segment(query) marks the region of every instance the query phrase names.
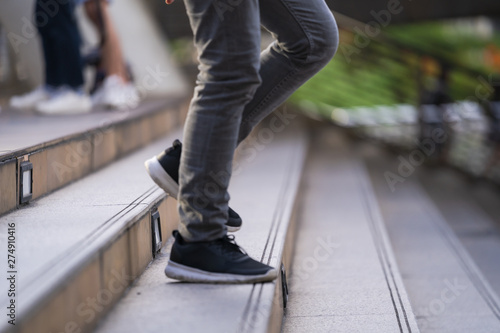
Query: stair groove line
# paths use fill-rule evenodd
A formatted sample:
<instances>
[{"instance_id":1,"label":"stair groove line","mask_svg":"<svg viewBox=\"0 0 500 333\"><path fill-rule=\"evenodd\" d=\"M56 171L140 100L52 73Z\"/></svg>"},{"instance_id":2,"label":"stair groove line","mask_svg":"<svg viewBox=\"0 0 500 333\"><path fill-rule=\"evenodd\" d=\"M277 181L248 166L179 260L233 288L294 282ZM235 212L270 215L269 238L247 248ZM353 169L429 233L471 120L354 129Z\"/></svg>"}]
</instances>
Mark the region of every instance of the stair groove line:
<instances>
[{"instance_id":1,"label":"stair groove line","mask_svg":"<svg viewBox=\"0 0 500 333\"><path fill-rule=\"evenodd\" d=\"M366 212L369 217L369 225L377 251L377 253L390 295L393 306L400 330L400 332L404 332L403 324L401 322L401 315L404 319L406 327L410 333L412 332L405 307L402 301L399 289L395 280L392 267L388 259L387 249L384 245L384 240L380 228L379 223L384 223L375 216L375 209L378 213L378 208L373 200L374 193L370 188L368 182L369 180L358 175L366 175L367 173L366 167L359 162L354 165L358 172L357 173L358 185L361 189L364 198L363 203ZM394 296L395 291L402 314L399 310ZM391 285L392 281L393 288Z\"/></svg>"}]
</instances>

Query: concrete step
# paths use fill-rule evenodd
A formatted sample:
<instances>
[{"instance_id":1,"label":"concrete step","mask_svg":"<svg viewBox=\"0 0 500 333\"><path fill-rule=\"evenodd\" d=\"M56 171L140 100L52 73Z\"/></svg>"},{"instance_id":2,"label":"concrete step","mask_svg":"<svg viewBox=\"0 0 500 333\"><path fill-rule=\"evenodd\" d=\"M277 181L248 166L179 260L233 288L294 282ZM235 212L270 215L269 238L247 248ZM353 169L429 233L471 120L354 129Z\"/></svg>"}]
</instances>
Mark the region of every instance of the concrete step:
<instances>
[{"instance_id":1,"label":"concrete step","mask_svg":"<svg viewBox=\"0 0 500 333\"><path fill-rule=\"evenodd\" d=\"M500 332L500 302L498 297L500 276L498 261L500 254L500 232L498 215L491 215L475 201L470 184L466 184L449 170L432 170L422 166L416 169L410 174L405 174L404 180L391 188L384 175L388 172L397 173L400 161L397 157L372 146L359 145L355 148L363 153L381 210L402 276L421 332ZM493 200L496 196L488 198L480 198L485 201Z\"/></svg>"},{"instance_id":2,"label":"concrete step","mask_svg":"<svg viewBox=\"0 0 500 333\"><path fill-rule=\"evenodd\" d=\"M292 123L281 133L272 132L276 127L264 125L255 131L254 137L249 139L239 152L230 188L231 198L231 207L241 214L244 222L242 229L236 234L236 240L251 256L281 270L282 274L274 283L246 285L223 285L178 283L165 277L163 272L169 257L169 245L164 248L158 260L155 260L114 309L101 323L97 332L218 332L279 332L281 328L284 302L286 302L286 274L289 269L294 236L295 203L307 150L307 135L298 123Z\"/></svg>"},{"instance_id":3,"label":"concrete step","mask_svg":"<svg viewBox=\"0 0 500 333\"><path fill-rule=\"evenodd\" d=\"M0 332L83 332L91 330L99 319L120 297L133 280L140 275L153 258L153 223L159 215L163 245L177 224L176 202L172 199L166 200L166 194L154 184L145 171L143 163L147 159L161 151L181 134L178 129L172 135L155 142L135 153L54 193L34 201L24 209L14 211L0 218L0 235L2 247L11 239L15 245L12 267L6 267L8 260L1 260L1 270L13 276L15 295L0 294L0 304L3 309L15 301L15 327L2 320L0 324ZM12 287L7 279L1 278L0 288L5 291Z\"/></svg>"},{"instance_id":4,"label":"concrete step","mask_svg":"<svg viewBox=\"0 0 500 333\"><path fill-rule=\"evenodd\" d=\"M84 115L47 117L11 110L5 110L0 115L0 215L22 206L21 163L30 162L32 169L32 186L31 190L32 200L39 198L89 174L166 134L172 128L178 126L182 122L186 101L186 96L175 95L165 99L144 101L137 109L111 112L103 110Z\"/></svg>"},{"instance_id":5,"label":"concrete step","mask_svg":"<svg viewBox=\"0 0 500 333\"><path fill-rule=\"evenodd\" d=\"M301 210L294 257L289 280L290 296L282 332L418 332L418 327L393 254L368 176L362 161L347 140L330 127L318 126L304 174L304 190L300 201Z\"/></svg>"},{"instance_id":6,"label":"concrete step","mask_svg":"<svg viewBox=\"0 0 500 333\"><path fill-rule=\"evenodd\" d=\"M500 200L500 192L491 185L484 183L471 186L471 182L457 173L444 171L439 169L434 170L421 170L416 172L416 179L444 219L470 256L497 295L500 295L500 266L497 259L500 258L500 208L498 204Z\"/></svg>"}]
</instances>

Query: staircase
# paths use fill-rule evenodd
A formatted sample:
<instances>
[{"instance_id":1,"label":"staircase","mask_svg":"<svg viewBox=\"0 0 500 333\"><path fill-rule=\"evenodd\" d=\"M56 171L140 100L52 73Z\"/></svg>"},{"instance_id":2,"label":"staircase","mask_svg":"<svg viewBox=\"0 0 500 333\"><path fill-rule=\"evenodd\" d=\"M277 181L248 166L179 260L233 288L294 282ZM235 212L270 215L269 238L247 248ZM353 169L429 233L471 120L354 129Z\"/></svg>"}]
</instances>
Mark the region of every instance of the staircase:
<instances>
[{"instance_id":1,"label":"staircase","mask_svg":"<svg viewBox=\"0 0 500 333\"><path fill-rule=\"evenodd\" d=\"M488 187L471 192L458 175L448 173L436 175L423 166L392 192L385 181L384 172L398 167L398 159L379 146L352 140L330 125L310 121L283 108L269 117L237 151L230 189L232 207L243 217L244 226L236 235L237 242L252 256L275 267L281 272L274 283L247 285L181 284L165 277L163 270L169 257L171 234L178 222L176 202L155 185L144 170L143 162L181 136L185 98L146 102L139 110L103 123L114 114L98 113L80 117L40 119L3 113L5 127L0 131L3 153L0 166L1 206L0 229L1 245L6 254L0 266L7 277L13 276L15 296L9 296L10 280L1 279L0 307L8 314L14 299L15 327L6 315L0 324L1 332L285 332L498 332L500 328L498 255L500 251L499 213L494 201L499 195ZM20 166L29 161L33 168L33 196L28 204L20 204ZM15 266L8 268L8 243L15 237ZM14 126L26 129L14 140ZM40 130L41 121L47 121L49 132ZM54 136L55 128L66 131L63 136Z\"/></svg>"}]
</instances>

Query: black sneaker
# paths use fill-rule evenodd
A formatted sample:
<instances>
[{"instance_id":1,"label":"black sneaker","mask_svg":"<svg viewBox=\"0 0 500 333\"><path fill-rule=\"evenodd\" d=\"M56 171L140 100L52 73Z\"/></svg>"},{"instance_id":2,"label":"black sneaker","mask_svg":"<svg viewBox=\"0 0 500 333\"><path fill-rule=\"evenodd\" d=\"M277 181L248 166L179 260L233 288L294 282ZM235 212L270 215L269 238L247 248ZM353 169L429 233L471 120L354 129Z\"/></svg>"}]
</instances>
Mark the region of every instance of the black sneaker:
<instances>
[{"instance_id":1,"label":"black sneaker","mask_svg":"<svg viewBox=\"0 0 500 333\"><path fill-rule=\"evenodd\" d=\"M166 149L165 151L154 157L153 157L145 162L145 166L149 174L156 184L172 197L176 199L178 194L179 187L178 183L179 175L178 173L180 164L182 145L179 140L175 140L170 148ZM236 232L241 228L242 222L241 218L233 209L229 208L228 213L228 221L225 223L229 232Z\"/></svg>"},{"instance_id":2,"label":"black sneaker","mask_svg":"<svg viewBox=\"0 0 500 333\"><path fill-rule=\"evenodd\" d=\"M165 274L172 279L189 282L214 283L226 283L230 284L268 282L274 280L277 276L277 272L274 268L252 259L235 243L234 236L230 235L214 241L206 242L185 242L179 232L174 230L173 234L175 241L172 247L169 263L165 269Z\"/></svg>"}]
</instances>

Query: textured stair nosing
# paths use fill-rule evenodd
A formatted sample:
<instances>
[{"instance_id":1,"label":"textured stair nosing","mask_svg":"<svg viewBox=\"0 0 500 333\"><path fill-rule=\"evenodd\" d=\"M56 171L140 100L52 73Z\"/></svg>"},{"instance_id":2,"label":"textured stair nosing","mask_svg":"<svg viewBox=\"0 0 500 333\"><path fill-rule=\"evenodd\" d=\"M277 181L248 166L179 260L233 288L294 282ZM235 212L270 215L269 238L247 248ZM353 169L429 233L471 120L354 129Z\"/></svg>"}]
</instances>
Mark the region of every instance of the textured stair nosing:
<instances>
[{"instance_id":1,"label":"textured stair nosing","mask_svg":"<svg viewBox=\"0 0 500 333\"><path fill-rule=\"evenodd\" d=\"M269 240L272 238L272 245L268 253L266 253L267 245L262 256L262 261L276 268L281 273L282 266L285 274L290 271L291 260L293 252L293 242L295 238L296 219L297 211L297 198L300 186L305 159L307 155L308 138L302 142L301 151L293 156L288 173L292 182L287 182L282 188L282 192L280 196L280 204L275 212ZM255 284L252 289L247 305L247 311L241 319L238 332L281 332L284 310L283 282L283 275L279 274L277 280L271 284ZM264 306L269 306L268 313L264 313L264 320L260 322L254 319L262 312L261 298L264 298ZM272 256L277 246L278 254L274 259Z\"/></svg>"},{"instance_id":2,"label":"textured stair nosing","mask_svg":"<svg viewBox=\"0 0 500 333\"><path fill-rule=\"evenodd\" d=\"M418 332L418 328L395 262L378 209L374 203L372 191L363 166L356 154L356 150L326 125L317 125L304 177L304 191L301 201L302 209L295 256L292 267L290 305L284 323L284 332L316 331L320 332L349 331L404 332Z\"/></svg>"},{"instance_id":3,"label":"textured stair nosing","mask_svg":"<svg viewBox=\"0 0 500 333\"><path fill-rule=\"evenodd\" d=\"M371 185L366 167L360 163L357 163L358 175L364 175L359 180L359 184L365 198L364 202L366 205L367 214L371 217L370 222L370 226L377 250L380 263L382 267L393 305L398 321L400 332L419 332L413 311L394 256L393 251L378 205L374 191Z\"/></svg>"},{"instance_id":4,"label":"textured stair nosing","mask_svg":"<svg viewBox=\"0 0 500 333\"><path fill-rule=\"evenodd\" d=\"M424 211L429 212L429 218L432 219L446 241L458 259L462 268L473 284L495 317L500 321L500 300L499 298L469 254L451 228L446 222L446 220L429 198L425 198L419 195L418 199L427 209ZM420 185L415 185L419 191L425 192Z\"/></svg>"},{"instance_id":5,"label":"textured stair nosing","mask_svg":"<svg viewBox=\"0 0 500 333\"><path fill-rule=\"evenodd\" d=\"M389 160L383 153L374 154L377 150L372 150L368 159L371 171L371 178L377 193L377 199L384 215L394 246L397 250L396 254L413 307L416 311L417 321L422 330L435 332L472 332L481 331L496 332L500 328L499 305L498 296L453 231L443 215L416 179L407 178L404 184L399 185L396 192L391 192L382 175L384 171L393 169L397 162ZM451 299L445 294L453 291ZM434 307L437 303L440 307Z\"/></svg>"}]
</instances>

